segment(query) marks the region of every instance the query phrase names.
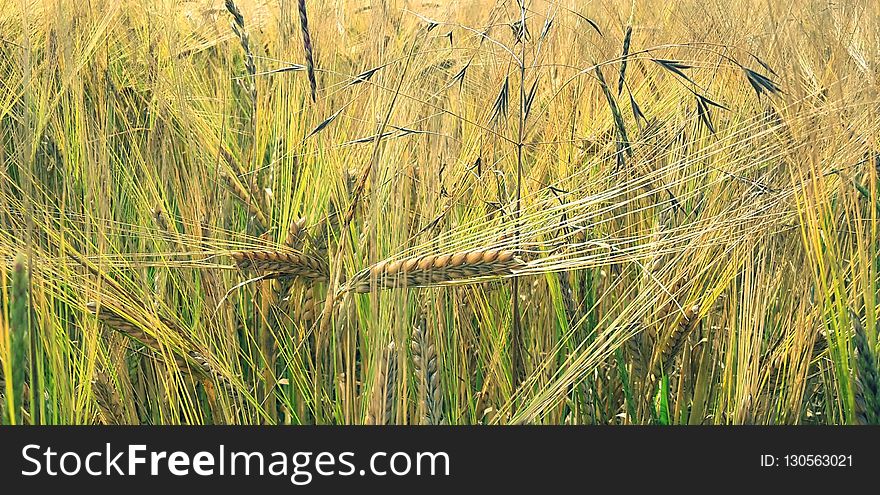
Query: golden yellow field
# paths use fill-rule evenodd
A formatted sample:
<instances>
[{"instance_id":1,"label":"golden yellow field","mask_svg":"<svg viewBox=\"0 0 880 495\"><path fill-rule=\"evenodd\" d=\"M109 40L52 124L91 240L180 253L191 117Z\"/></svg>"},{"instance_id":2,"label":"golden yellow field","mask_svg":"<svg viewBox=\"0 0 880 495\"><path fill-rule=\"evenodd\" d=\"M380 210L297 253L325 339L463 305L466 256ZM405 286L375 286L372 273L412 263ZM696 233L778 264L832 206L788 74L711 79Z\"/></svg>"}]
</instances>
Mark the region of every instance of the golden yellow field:
<instances>
[{"instance_id":1,"label":"golden yellow field","mask_svg":"<svg viewBox=\"0 0 880 495\"><path fill-rule=\"evenodd\" d=\"M552 1L542 0L205 1L4 0L0 13L0 422L6 424L739 424L880 423L878 340L880 301L880 99L880 3L869 0Z\"/></svg>"}]
</instances>

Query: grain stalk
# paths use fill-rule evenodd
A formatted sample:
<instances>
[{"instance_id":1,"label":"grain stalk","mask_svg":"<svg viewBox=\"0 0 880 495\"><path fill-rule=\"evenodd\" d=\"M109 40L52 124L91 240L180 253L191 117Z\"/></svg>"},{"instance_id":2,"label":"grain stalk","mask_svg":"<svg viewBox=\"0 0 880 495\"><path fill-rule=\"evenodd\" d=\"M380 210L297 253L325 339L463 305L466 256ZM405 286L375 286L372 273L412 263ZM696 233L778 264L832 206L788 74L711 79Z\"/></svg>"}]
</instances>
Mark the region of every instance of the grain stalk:
<instances>
[{"instance_id":1,"label":"grain stalk","mask_svg":"<svg viewBox=\"0 0 880 495\"><path fill-rule=\"evenodd\" d=\"M329 268L329 279L330 283L325 301L320 324L316 338L316 356L323 352L324 340L328 337L337 290L340 286L343 269L343 257L347 243L349 228L363 197L367 181L374 164L378 162L380 154L380 137L388 126L418 44L414 41L404 63L403 69L395 87L393 95L387 111L376 135L370 159L363 169L354 188L351 201L340 230L342 234L334 256ZM314 391L316 397L322 397L321 384L323 380L320 360L316 360ZM322 416L322 401L318 398L318 418Z\"/></svg>"},{"instance_id":2,"label":"grain stalk","mask_svg":"<svg viewBox=\"0 0 880 495\"><path fill-rule=\"evenodd\" d=\"M266 220L266 212L271 212L271 205L264 191L261 191L255 180L250 180L246 188L240 183L239 178L251 176L252 178L256 175L249 172L225 147L221 147L219 151L221 156L233 172L234 177L221 169L220 174L221 178L226 181L229 187L232 191L245 205L248 210L254 215L258 214L263 217L260 226L264 229L268 228L268 223Z\"/></svg>"},{"instance_id":3,"label":"grain stalk","mask_svg":"<svg viewBox=\"0 0 880 495\"><path fill-rule=\"evenodd\" d=\"M515 233L515 245L518 250L521 242L522 197L523 153L526 115L525 111L526 107L525 79L526 75L525 58L526 37L522 36L519 41L520 45L519 72L520 72L519 85L520 100L516 148L517 166L515 206L516 210L515 217L516 226ZM513 277L511 281L511 297L512 317L511 340L512 379L514 388L518 387L525 377L523 350L522 324L519 303L519 277ZM520 0L520 21L523 32L527 33L525 0Z\"/></svg>"}]
</instances>

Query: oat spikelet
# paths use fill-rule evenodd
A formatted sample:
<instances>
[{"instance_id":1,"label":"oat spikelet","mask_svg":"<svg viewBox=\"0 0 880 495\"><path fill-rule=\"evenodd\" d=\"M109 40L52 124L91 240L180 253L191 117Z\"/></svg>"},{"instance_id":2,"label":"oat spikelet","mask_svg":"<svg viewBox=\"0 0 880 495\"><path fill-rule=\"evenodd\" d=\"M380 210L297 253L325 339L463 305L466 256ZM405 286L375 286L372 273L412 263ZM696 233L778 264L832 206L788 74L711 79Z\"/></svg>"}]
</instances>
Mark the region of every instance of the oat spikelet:
<instances>
[{"instance_id":1,"label":"oat spikelet","mask_svg":"<svg viewBox=\"0 0 880 495\"><path fill-rule=\"evenodd\" d=\"M312 41L308 25L308 19L305 0L298 0L298 6L303 42L304 53L305 51L307 73L310 86L310 91L312 102L316 101L316 93L317 85L316 81Z\"/></svg>"},{"instance_id":2,"label":"oat spikelet","mask_svg":"<svg viewBox=\"0 0 880 495\"><path fill-rule=\"evenodd\" d=\"M383 352L380 358L380 364L375 379L375 383L369 408L366 424L375 425L387 425L393 423L393 406L396 392L397 366L396 349L392 341Z\"/></svg>"},{"instance_id":3,"label":"oat spikelet","mask_svg":"<svg viewBox=\"0 0 880 495\"><path fill-rule=\"evenodd\" d=\"M436 349L431 332L423 313L414 329L412 337L411 348L415 372L419 385L419 391L422 413L421 424L434 425L442 424L443 418L443 409L442 394Z\"/></svg>"},{"instance_id":4,"label":"oat spikelet","mask_svg":"<svg viewBox=\"0 0 880 495\"><path fill-rule=\"evenodd\" d=\"M231 254L238 267L244 270L250 270L279 278L284 277L297 277L317 281L326 281L328 277L328 270L326 264L321 260L300 253L269 251L244 251Z\"/></svg>"},{"instance_id":5,"label":"oat spikelet","mask_svg":"<svg viewBox=\"0 0 880 495\"><path fill-rule=\"evenodd\" d=\"M404 287L423 287L487 276L504 276L514 274L516 270L524 266L523 261L515 256L513 251L488 249L488 250L479 249L468 252L460 252L453 254L419 256L397 261L382 261L358 273L345 289L354 292L369 292L374 289L386 289Z\"/></svg>"},{"instance_id":6,"label":"oat spikelet","mask_svg":"<svg viewBox=\"0 0 880 495\"><path fill-rule=\"evenodd\" d=\"M631 17L626 28L623 44L620 67L617 90L618 97L621 94L624 84L629 52L630 48L632 33L632 19Z\"/></svg>"},{"instance_id":7,"label":"oat spikelet","mask_svg":"<svg viewBox=\"0 0 880 495\"><path fill-rule=\"evenodd\" d=\"M865 329L858 315L850 310L850 316L855 330L854 339L854 346L857 352L856 367L853 380L855 401L855 419L857 424L866 425L873 425L880 424L880 374L876 357L872 351Z\"/></svg>"}]
</instances>

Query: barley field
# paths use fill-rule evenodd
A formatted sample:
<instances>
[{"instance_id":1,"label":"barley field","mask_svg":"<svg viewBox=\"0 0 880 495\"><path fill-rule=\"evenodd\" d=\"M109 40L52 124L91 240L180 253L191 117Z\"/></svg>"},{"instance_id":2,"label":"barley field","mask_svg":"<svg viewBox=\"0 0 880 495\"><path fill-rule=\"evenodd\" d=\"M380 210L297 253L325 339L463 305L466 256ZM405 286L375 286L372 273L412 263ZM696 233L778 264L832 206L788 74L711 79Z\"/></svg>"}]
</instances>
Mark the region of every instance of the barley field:
<instances>
[{"instance_id":1,"label":"barley field","mask_svg":"<svg viewBox=\"0 0 880 495\"><path fill-rule=\"evenodd\" d=\"M640 0L235 0L2 0L0 26L0 424L880 424L878 341L880 302L880 3L873 0L678 0L667 2Z\"/></svg>"}]
</instances>

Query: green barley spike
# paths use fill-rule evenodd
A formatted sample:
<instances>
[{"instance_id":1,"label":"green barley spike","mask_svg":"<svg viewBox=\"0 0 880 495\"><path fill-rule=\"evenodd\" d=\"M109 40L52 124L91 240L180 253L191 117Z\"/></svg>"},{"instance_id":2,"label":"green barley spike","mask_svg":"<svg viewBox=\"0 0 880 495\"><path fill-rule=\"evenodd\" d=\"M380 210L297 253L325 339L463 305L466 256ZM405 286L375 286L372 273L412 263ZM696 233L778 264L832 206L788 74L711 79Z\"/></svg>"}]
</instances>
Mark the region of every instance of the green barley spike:
<instances>
[{"instance_id":1,"label":"green barley spike","mask_svg":"<svg viewBox=\"0 0 880 495\"><path fill-rule=\"evenodd\" d=\"M28 300L28 277L25 257L19 254L14 263L13 272L10 317L10 328L12 359L13 407L9 419L15 424L22 424L22 406L25 378L25 371L27 367L27 348L29 325Z\"/></svg>"},{"instance_id":2,"label":"green barley spike","mask_svg":"<svg viewBox=\"0 0 880 495\"><path fill-rule=\"evenodd\" d=\"M878 364L871 347L865 329L860 320L859 316L850 310L850 315L854 328L854 345L857 351L857 356L854 383L854 388L856 411L856 424L880 424L880 372L878 372Z\"/></svg>"},{"instance_id":3,"label":"green barley spike","mask_svg":"<svg viewBox=\"0 0 880 495\"><path fill-rule=\"evenodd\" d=\"M627 370L622 349L618 348L614 353L620 379L622 384L629 421L631 423L637 423L637 419L635 406L629 374Z\"/></svg>"},{"instance_id":4,"label":"green barley spike","mask_svg":"<svg viewBox=\"0 0 880 495\"><path fill-rule=\"evenodd\" d=\"M658 405L658 423L661 425L671 425L670 421L669 402L668 398L669 394L669 377L664 373L661 379L661 383L659 388Z\"/></svg>"}]
</instances>

